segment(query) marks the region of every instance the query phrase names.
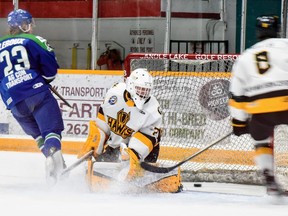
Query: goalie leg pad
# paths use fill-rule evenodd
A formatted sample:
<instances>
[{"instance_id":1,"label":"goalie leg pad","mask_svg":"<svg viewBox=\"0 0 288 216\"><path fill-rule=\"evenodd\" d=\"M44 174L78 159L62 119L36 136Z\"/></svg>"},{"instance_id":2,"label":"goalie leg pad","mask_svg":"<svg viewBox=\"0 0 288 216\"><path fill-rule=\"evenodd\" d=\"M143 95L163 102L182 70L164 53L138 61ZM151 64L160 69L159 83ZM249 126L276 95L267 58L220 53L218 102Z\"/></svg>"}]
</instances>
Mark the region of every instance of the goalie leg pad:
<instances>
[{"instance_id":1,"label":"goalie leg pad","mask_svg":"<svg viewBox=\"0 0 288 216\"><path fill-rule=\"evenodd\" d=\"M117 190L130 192L141 193L176 193L182 191L183 187L181 183L180 168L174 172L167 174L160 174L156 177L154 173L148 173L144 171L144 176L136 178L134 178L129 181L118 179L118 173L121 168L122 167L120 163L102 162L92 162L92 160L88 160L88 165L87 169L86 176L87 183L91 192L114 191L115 187Z\"/></svg>"},{"instance_id":2,"label":"goalie leg pad","mask_svg":"<svg viewBox=\"0 0 288 216\"><path fill-rule=\"evenodd\" d=\"M178 168L178 172L177 174L162 178L157 181L152 183L148 185L146 185L146 189L152 192L167 193L177 193L182 191L183 190L183 186L181 182L180 168Z\"/></svg>"},{"instance_id":3,"label":"goalie leg pad","mask_svg":"<svg viewBox=\"0 0 288 216\"><path fill-rule=\"evenodd\" d=\"M109 177L94 175L93 168L93 164L92 160L88 160L88 167L86 175L86 179L88 186L90 190L90 191L95 192L103 191L108 189L111 183L111 179L107 178Z\"/></svg>"},{"instance_id":4,"label":"goalie leg pad","mask_svg":"<svg viewBox=\"0 0 288 216\"><path fill-rule=\"evenodd\" d=\"M137 155L133 150L129 148L125 148L124 151L126 151L129 156L129 170L126 179L128 181L130 181L138 177L142 177L144 174L144 170L141 168L139 159Z\"/></svg>"},{"instance_id":5,"label":"goalie leg pad","mask_svg":"<svg viewBox=\"0 0 288 216\"><path fill-rule=\"evenodd\" d=\"M91 120L90 122L89 120L89 133L87 138L82 148L79 153L78 152L77 158L80 158L93 148L94 150L94 157L96 157L101 154L102 154L104 143L105 143L107 139L107 135L96 125L96 122Z\"/></svg>"}]
</instances>

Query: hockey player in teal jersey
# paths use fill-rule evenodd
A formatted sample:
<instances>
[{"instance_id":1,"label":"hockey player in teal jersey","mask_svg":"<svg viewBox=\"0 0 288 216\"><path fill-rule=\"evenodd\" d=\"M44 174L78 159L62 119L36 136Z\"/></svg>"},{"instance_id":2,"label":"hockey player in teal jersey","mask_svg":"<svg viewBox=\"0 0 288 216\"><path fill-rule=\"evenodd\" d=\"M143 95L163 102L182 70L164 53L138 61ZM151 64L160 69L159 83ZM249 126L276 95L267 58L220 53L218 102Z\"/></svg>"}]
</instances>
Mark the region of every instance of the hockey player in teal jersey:
<instances>
[{"instance_id":1,"label":"hockey player in teal jersey","mask_svg":"<svg viewBox=\"0 0 288 216\"><path fill-rule=\"evenodd\" d=\"M36 141L39 148L46 157L46 175L48 183L55 183L60 174L65 167L65 164L61 150L61 133L64 129L63 121L60 109L56 100L49 89L50 84L55 78L59 67L53 50L44 38L31 34L35 23L30 13L20 8L9 13L8 18L9 34L0 39L0 91L2 99L7 108L18 122L27 135L31 135Z\"/></svg>"}]
</instances>

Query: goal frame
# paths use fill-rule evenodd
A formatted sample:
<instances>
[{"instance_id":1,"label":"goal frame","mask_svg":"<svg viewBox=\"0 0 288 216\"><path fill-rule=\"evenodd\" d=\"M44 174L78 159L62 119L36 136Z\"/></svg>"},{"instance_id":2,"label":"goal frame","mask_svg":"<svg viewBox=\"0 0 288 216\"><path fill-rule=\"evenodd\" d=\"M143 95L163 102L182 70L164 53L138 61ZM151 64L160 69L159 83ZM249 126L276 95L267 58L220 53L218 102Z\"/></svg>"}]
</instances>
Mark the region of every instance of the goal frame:
<instances>
[{"instance_id":1,"label":"goal frame","mask_svg":"<svg viewBox=\"0 0 288 216\"><path fill-rule=\"evenodd\" d=\"M136 59L157 60L184 60L182 61L189 60L207 61L214 60L235 60L241 55L237 54L191 54L171 53L166 53L168 54L162 53L131 53L129 54L128 54L124 61L124 65L125 75L124 73L125 78L129 76L131 72L131 66L130 64L131 60Z\"/></svg>"},{"instance_id":2,"label":"goal frame","mask_svg":"<svg viewBox=\"0 0 288 216\"><path fill-rule=\"evenodd\" d=\"M156 82L155 89L160 101L164 102L168 100L178 103L171 103L172 108L170 111L169 102L167 108L163 107L163 115L170 116L175 117L179 120L178 116L183 117L185 113L202 113L197 108L205 105L200 100L200 93L207 98L207 93L211 86L219 86L214 80L226 85L224 81L229 81L233 65L240 55L238 54L193 54L171 53L130 53L125 59L124 63L125 73L124 78L128 77L133 69L147 66L147 68L155 78ZM220 144L208 150L195 159L187 161L181 168L181 173L183 181L193 181L251 184L262 184L262 179L254 162L254 155L253 142L250 135L244 135L239 137L231 136L228 141ZM162 149L158 159L160 164L166 167L170 167L182 161L194 152L199 151L201 145L207 144L210 141L205 139L199 142L194 140L195 144L190 145L180 146L177 144L189 143L189 140L177 142L177 138L170 134L165 140L162 140ZM284 184L284 188L288 188L288 160L286 160L284 155L288 155L288 144L285 144L288 137L288 126L284 128L280 127L275 130L275 143L282 143L274 145L275 159L278 163L275 166L276 173ZM213 115L209 122L218 125L225 122L225 129L232 130L227 116L222 118ZM174 127L177 129L176 123L168 123L163 126L168 131L173 131ZM169 88L169 85L182 85L182 80L184 88L174 88L182 92ZM190 98L194 98L198 99L195 106L190 106ZM183 97L179 98L180 93L185 95ZM198 90L191 92L192 88L201 90ZM219 131L217 131L217 136L220 136ZM176 143L176 146L171 146L171 144ZM188 109L183 105L189 105ZM184 103L179 105L178 101ZM207 125L208 131L211 127ZM182 106L186 108L184 112ZM183 127L188 125L183 123ZM211 129L215 127L212 124ZM184 97L187 101L182 100Z\"/></svg>"}]
</instances>

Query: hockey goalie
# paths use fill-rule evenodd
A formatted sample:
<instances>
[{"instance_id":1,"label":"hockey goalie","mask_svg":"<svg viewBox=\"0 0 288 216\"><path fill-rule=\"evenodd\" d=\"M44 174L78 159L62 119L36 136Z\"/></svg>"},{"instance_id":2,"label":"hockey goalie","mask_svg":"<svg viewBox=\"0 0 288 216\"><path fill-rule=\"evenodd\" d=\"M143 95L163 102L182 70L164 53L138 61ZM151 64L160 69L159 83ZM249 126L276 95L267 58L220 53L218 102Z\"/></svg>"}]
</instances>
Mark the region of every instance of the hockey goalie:
<instances>
[{"instance_id":1,"label":"hockey goalie","mask_svg":"<svg viewBox=\"0 0 288 216\"><path fill-rule=\"evenodd\" d=\"M159 155L160 147L162 115L158 101L152 94L153 82L153 78L145 68L140 68L133 71L127 79L125 83L118 83L109 89L99 110L97 116L96 121L90 121L89 127L89 135L78 155L78 159L89 151L93 150L93 157L88 160L87 167L86 178L90 188L93 192L108 189L115 183L119 183L151 192L165 192L174 193L182 191L180 169L164 174L156 174L145 170L140 166L140 162L156 163Z\"/></svg>"}]
</instances>

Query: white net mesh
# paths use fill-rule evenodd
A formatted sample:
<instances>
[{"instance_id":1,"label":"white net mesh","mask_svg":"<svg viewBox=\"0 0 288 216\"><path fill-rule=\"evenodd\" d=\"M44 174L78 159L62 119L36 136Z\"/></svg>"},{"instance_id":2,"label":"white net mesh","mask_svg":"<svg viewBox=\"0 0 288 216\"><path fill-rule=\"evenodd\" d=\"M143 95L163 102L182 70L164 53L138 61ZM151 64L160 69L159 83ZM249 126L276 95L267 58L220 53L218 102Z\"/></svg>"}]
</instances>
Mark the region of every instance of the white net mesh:
<instances>
[{"instance_id":1,"label":"white net mesh","mask_svg":"<svg viewBox=\"0 0 288 216\"><path fill-rule=\"evenodd\" d=\"M176 54L132 54L126 60L126 66L127 74L134 69L141 67L145 67L150 71L154 78L154 86L153 93L159 101L163 112L163 120L162 124L163 132L163 136L161 142L160 161L163 166L171 166L188 157L200 149L228 133L232 130L230 123L230 118L227 104L228 100L228 90L232 66L238 55L205 55L181 54L181 56ZM204 152L185 164L181 166L182 176L185 181L206 181L257 184L261 183L261 179L257 173L257 169L254 163L254 147L250 135L244 135L240 137L232 136ZM285 182L286 176L288 172L287 154L288 148L288 129L284 126L279 126L276 131L275 136L275 161L277 174L281 182Z\"/></svg>"}]
</instances>

